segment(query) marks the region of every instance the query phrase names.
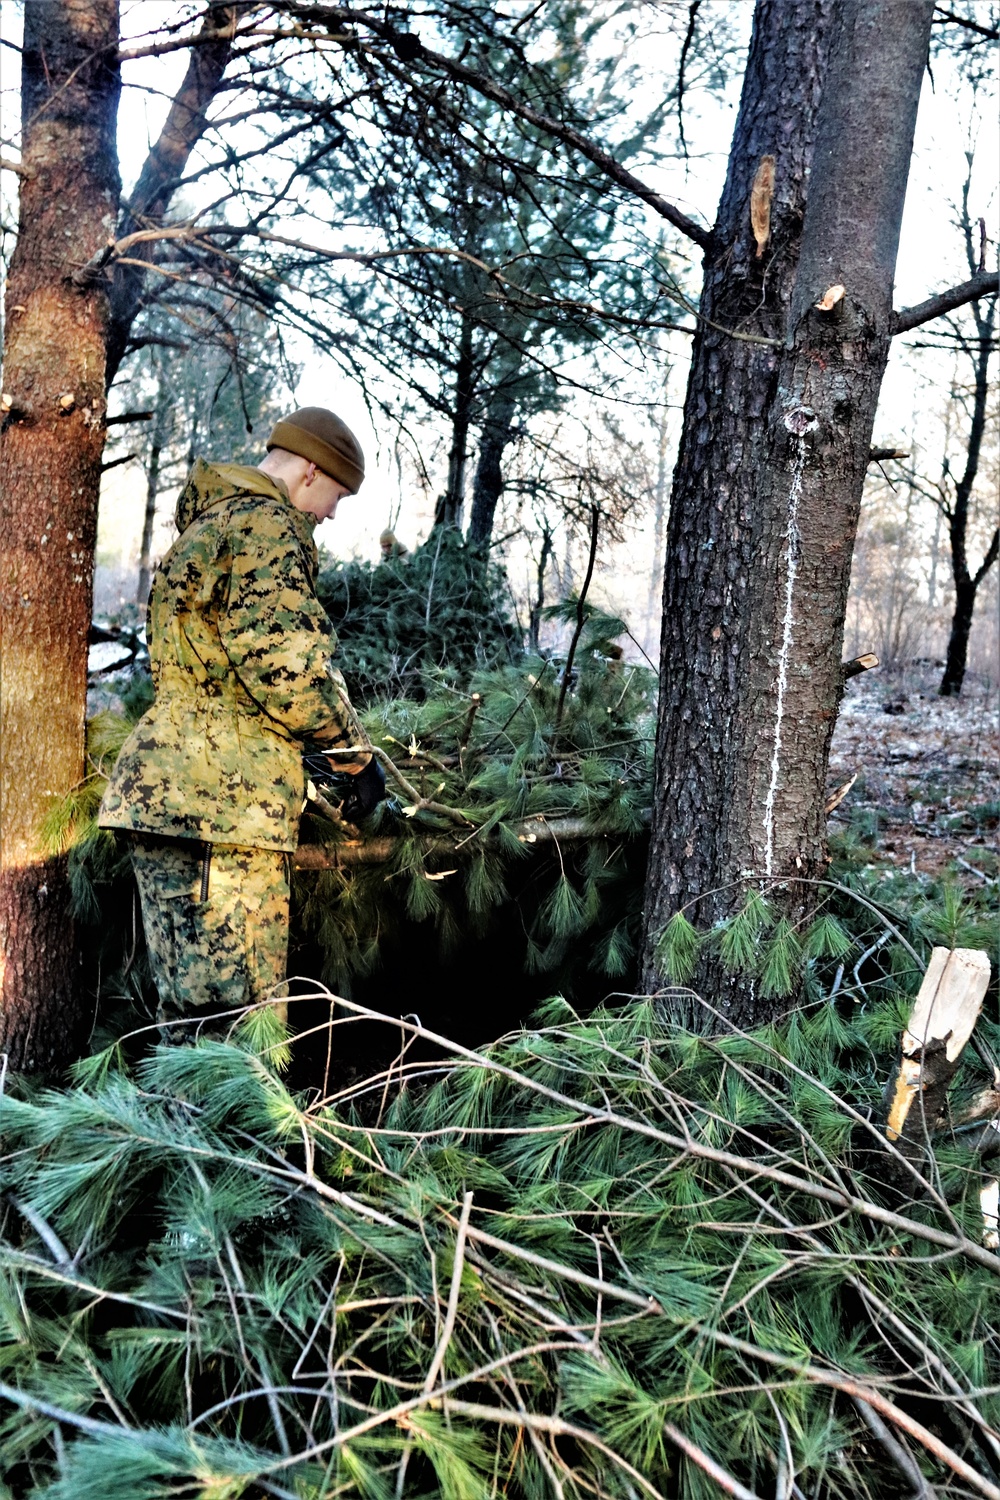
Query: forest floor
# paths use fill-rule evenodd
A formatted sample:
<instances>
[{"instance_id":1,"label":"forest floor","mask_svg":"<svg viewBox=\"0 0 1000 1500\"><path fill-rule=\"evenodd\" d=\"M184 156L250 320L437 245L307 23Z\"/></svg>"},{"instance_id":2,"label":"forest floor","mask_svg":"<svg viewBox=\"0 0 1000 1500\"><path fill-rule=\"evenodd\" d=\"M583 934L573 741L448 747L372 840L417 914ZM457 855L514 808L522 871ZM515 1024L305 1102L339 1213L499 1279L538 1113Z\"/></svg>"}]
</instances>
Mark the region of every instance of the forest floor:
<instances>
[{"instance_id":1,"label":"forest floor","mask_svg":"<svg viewBox=\"0 0 1000 1500\"><path fill-rule=\"evenodd\" d=\"M832 816L831 828L851 829L876 851L879 863L887 861L898 869L931 876L953 867L964 884L998 886L997 832L1000 821L1000 709L996 684L969 674L959 698L942 698L936 693L942 669L929 663L913 663L892 673L879 669L849 681L832 744L829 787L836 790L856 773L858 778Z\"/></svg>"}]
</instances>

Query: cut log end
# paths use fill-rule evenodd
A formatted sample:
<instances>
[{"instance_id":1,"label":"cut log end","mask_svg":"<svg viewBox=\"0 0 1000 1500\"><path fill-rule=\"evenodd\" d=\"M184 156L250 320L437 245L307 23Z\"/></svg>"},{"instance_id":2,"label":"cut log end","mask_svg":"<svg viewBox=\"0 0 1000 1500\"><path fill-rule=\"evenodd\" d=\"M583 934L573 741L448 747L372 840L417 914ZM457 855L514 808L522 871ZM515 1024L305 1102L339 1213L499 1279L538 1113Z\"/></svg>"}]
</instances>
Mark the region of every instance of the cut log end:
<instances>
[{"instance_id":1,"label":"cut log end","mask_svg":"<svg viewBox=\"0 0 1000 1500\"><path fill-rule=\"evenodd\" d=\"M896 1077L887 1095L885 1135L893 1142L911 1139L916 1145L943 1111L945 1094L976 1024L989 983L991 967L988 955L980 950L936 947L933 951L907 1027L902 1037L902 1057ZM922 1107L914 1115L913 1104L922 1095Z\"/></svg>"},{"instance_id":2,"label":"cut log end","mask_svg":"<svg viewBox=\"0 0 1000 1500\"><path fill-rule=\"evenodd\" d=\"M880 663L877 655L873 653L867 653L842 664L842 672L845 680L877 667Z\"/></svg>"}]
</instances>

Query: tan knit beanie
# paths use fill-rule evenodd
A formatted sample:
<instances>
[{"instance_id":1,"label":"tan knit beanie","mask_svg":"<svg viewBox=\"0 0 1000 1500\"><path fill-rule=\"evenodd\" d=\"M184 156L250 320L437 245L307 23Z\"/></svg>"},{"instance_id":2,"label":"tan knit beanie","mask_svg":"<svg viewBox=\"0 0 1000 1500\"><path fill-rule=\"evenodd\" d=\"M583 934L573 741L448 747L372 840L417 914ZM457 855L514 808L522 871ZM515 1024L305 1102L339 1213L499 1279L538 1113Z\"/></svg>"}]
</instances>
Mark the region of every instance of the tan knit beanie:
<instances>
[{"instance_id":1,"label":"tan knit beanie","mask_svg":"<svg viewBox=\"0 0 1000 1500\"><path fill-rule=\"evenodd\" d=\"M298 410L275 425L267 441L267 451L277 447L298 455L316 464L325 474L346 486L351 494L356 494L365 478L364 456L358 440L344 422L331 411L317 407L306 407Z\"/></svg>"}]
</instances>

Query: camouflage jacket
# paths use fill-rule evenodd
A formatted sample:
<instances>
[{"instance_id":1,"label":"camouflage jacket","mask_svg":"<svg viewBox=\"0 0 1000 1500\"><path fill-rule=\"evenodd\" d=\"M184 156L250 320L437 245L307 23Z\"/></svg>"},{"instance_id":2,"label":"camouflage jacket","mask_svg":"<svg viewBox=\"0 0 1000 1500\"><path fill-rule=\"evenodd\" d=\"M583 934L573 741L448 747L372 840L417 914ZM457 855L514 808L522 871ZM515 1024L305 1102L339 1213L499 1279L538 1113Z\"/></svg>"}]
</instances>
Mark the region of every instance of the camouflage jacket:
<instances>
[{"instance_id":1,"label":"camouflage jacket","mask_svg":"<svg viewBox=\"0 0 1000 1500\"><path fill-rule=\"evenodd\" d=\"M122 747L103 800L99 820L102 826L205 841L289 851L295 848L304 793L303 742L322 748L358 747L359 755L338 760L340 768L355 772L369 762L368 739L350 705L342 675L331 664L337 636L314 591L318 563L311 518L293 508L283 486L257 469L231 464L211 465L198 460L179 499L176 518L180 534L157 571L150 598L147 629L156 698Z\"/></svg>"}]
</instances>

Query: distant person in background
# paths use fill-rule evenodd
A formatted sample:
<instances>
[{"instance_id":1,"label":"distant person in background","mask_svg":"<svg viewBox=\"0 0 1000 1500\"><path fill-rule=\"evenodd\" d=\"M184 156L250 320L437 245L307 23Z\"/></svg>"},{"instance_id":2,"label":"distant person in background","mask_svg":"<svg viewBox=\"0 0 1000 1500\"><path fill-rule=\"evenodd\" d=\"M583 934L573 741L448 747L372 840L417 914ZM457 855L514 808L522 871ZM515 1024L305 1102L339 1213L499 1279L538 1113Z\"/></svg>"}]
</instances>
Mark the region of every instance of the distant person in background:
<instances>
[{"instance_id":1,"label":"distant person in background","mask_svg":"<svg viewBox=\"0 0 1000 1500\"><path fill-rule=\"evenodd\" d=\"M337 636L315 593L318 558L312 532L319 521L333 518L343 497L356 494L365 476L362 449L346 424L326 408L308 407L277 423L267 442L267 456L258 467L197 461L179 498L176 517L179 536L157 570L150 597L147 632L156 699L122 747L102 803L100 825L128 832L161 1024L251 1005L273 993L286 977L290 856L296 848L304 794L303 751L329 752L337 770L353 774L342 816L356 823L384 797L384 779L333 659ZM189 1028L170 1027L169 1037L176 1040Z\"/></svg>"},{"instance_id":2,"label":"distant person in background","mask_svg":"<svg viewBox=\"0 0 1000 1500\"><path fill-rule=\"evenodd\" d=\"M396 537L395 533L390 529L385 529L380 535L379 542L381 555L379 560L384 563L392 559L404 559L409 555L408 550Z\"/></svg>"}]
</instances>

